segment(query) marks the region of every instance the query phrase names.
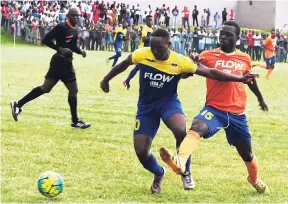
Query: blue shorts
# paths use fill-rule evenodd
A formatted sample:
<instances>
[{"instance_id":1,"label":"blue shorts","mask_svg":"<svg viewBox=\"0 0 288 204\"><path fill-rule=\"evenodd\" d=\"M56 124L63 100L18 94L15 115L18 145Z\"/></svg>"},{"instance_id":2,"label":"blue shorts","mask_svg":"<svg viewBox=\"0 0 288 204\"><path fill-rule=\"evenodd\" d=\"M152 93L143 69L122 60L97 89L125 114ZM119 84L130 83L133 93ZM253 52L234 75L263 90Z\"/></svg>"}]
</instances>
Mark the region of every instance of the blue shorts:
<instances>
[{"instance_id":1,"label":"blue shorts","mask_svg":"<svg viewBox=\"0 0 288 204\"><path fill-rule=\"evenodd\" d=\"M275 61L275 56L274 56L270 58L265 58L266 64L267 67L270 68L271 68L272 65L274 65L276 60Z\"/></svg>"},{"instance_id":2,"label":"blue shorts","mask_svg":"<svg viewBox=\"0 0 288 204\"><path fill-rule=\"evenodd\" d=\"M146 105L142 104L138 104L138 108L136 118L136 122L134 130L134 136L137 135L141 134L149 136L153 139L155 136L159 128L161 118L163 122L166 122L168 118L172 115L177 114L184 114L181 103L177 97L173 97L173 98L162 100L149 104Z\"/></svg>"},{"instance_id":3,"label":"blue shorts","mask_svg":"<svg viewBox=\"0 0 288 204\"><path fill-rule=\"evenodd\" d=\"M117 45L115 45L114 48L117 55L121 56L122 52L122 50L121 46Z\"/></svg>"},{"instance_id":4,"label":"blue shorts","mask_svg":"<svg viewBox=\"0 0 288 204\"><path fill-rule=\"evenodd\" d=\"M209 135L204 138L209 138L216 134L220 129L224 129L226 133L226 137L230 145L234 145L237 141L238 142L244 141L251 142L251 137L248 126L245 114L239 115L219 110L211 106L205 106L201 111L194 119L198 119L204 122L208 125L209 131Z\"/></svg>"}]
</instances>

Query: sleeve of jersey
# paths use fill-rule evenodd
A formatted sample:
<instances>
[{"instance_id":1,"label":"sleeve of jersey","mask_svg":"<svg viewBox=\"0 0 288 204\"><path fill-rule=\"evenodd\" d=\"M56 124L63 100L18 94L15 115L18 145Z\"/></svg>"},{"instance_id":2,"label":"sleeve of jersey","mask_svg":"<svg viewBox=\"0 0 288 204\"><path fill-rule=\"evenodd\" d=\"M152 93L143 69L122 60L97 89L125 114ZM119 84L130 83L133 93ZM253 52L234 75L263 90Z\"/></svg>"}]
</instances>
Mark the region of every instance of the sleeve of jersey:
<instances>
[{"instance_id":1,"label":"sleeve of jersey","mask_svg":"<svg viewBox=\"0 0 288 204\"><path fill-rule=\"evenodd\" d=\"M139 49L137 50L132 53L132 63L134 64L138 64L140 61L143 55L143 50L141 49Z\"/></svg>"},{"instance_id":2,"label":"sleeve of jersey","mask_svg":"<svg viewBox=\"0 0 288 204\"><path fill-rule=\"evenodd\" d=\"M181 61L182 67L182 71L183 73L187 72L191 73L195 73L197 69L197 65L189 58L184 56L180 56L182 57Z\"/></svg>"}]
</instances>

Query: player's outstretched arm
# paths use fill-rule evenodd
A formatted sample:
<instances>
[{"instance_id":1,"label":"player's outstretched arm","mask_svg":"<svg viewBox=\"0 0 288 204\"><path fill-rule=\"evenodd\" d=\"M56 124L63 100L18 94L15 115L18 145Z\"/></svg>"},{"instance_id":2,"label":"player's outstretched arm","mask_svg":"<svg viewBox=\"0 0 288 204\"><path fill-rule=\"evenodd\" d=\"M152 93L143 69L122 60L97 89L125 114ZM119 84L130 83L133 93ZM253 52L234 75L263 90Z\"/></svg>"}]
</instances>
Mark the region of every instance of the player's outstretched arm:
<instances>
[{"instance_id":1,"label":"player's outstretched arm","mask_svg":"<svg viewBox=\"0 0 288 204\"><path fill-rule=\"evenodd\" d=\"M240 76L232 74L227 73L213 68L208 68L205 66L201 64L197 64L198 67L195 73L196 74L204 77L213 79L221 81L232 81L237 82L250 83L252 78L253 79L257 76L248 74L244 76Z\"/></svg>"},{"instance_id":2,"label":"player's outstretched arm","mask_svg":"<svg viewBox=\"0 0 288 204\"><path fill-rule=\"evenodd\" d=\"M130 54L126 59L122 61L118 64L114 66L111 70L103 79L100 84L101 89L105 92L108 93L109 91L109 81L119 74L125 71L129 66L133 64L132 61L132 55Z\"/></svg>"},{"instance_id":3,"label":"player's outstretched arm","mask_svg":"<svg viewBox=\"0 0 288 204\"><path fill-rule=\"evenodd\" d=\"M259 105L261 108L261 110L266 111L268 111L268 107L265 102L261 92L258 86L256 79L254 79L256 78L252 79L251 83L248 84L249 89L254 93L258 100L259 104Z\"/></svg>"}]
</instances>

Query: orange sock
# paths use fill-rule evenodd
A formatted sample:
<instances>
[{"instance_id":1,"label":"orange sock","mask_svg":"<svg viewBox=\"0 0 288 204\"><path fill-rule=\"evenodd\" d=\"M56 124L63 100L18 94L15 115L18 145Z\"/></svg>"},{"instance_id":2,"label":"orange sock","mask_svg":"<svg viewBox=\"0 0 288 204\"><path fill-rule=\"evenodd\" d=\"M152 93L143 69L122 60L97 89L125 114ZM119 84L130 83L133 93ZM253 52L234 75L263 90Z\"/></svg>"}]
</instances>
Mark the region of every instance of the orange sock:
<instances>
[{"instance_id":1,"label":"orange sock","mask_svg":"<svg viewBox=\"0 0 288 204\"><path fill-rule=\"evenodd\" d=\"M269 76L272 74L273 70L274 69L270 68L267 73L265 77L267 79L269 79Z\"/></svg>"},{"instance_id":2,"label":"orange sock","mask_svg":"<svg viewBox=\"0 0 288 204\"><path fill-rule=\"evenodd\" d=\"M248 181L253 184L256 184L258 181L258 165L256 161L255 160L254 158L251 162L245 162L246 168L247 166L248 174L249 174Z\"/></svg>"},{"instance_id":3,"label":"orange sock","mask_svg":"<svg viewBox=\"0 0 288 204\"><path fill-rule=\"evenodd\" d=\"M179 149L178 156L182 157L184 159L184 163L186 163L193 150L196 148L200 140L200 135L196 132L192 130L189 130L187 134L181 144Z\"/></svg>"}]
</instances>

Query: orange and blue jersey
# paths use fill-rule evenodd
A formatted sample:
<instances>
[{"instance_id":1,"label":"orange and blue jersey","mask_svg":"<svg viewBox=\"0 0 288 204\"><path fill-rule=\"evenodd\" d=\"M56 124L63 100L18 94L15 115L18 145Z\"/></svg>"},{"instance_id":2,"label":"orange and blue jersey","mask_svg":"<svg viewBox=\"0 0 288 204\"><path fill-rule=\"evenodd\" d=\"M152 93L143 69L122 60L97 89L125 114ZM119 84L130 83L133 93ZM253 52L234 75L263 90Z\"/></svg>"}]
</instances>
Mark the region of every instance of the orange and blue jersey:
<instances>
[{"instance_id":1,"label":"orange and blue jersey","mask_svg":"<svg viewBox=\"0 0 288 204\"><path fill-rule=\"evenodd\" d=\"M274 57L275 53L275 48L277 40L276 38L272 39L274 38L268 37L265 41L264 39L263 45L266 48L264 52L265 58L270 58Z\"/></svg>"},{"instance_id":2,"label":"orange and blue jersey","mask_svg":"<svg viewBox=\"0 0 288 204\"><path fill-rule=\"evenodd\" d=\"M207 78L206 83L207 87L206 100L206 104L215 108L222 111L229 112L236 114L241 114L245 112L247 97L244 84L240 82L223 82ZM199 59L200 63L210 68L215 68L219 70L233 74L239 75L243 75L251 71L251 61L250 56L242 52L237 50L233 53L228 54L221 51L220 48L209 51L205 51L200 54Z\"/></svg>"}]
</instances>

